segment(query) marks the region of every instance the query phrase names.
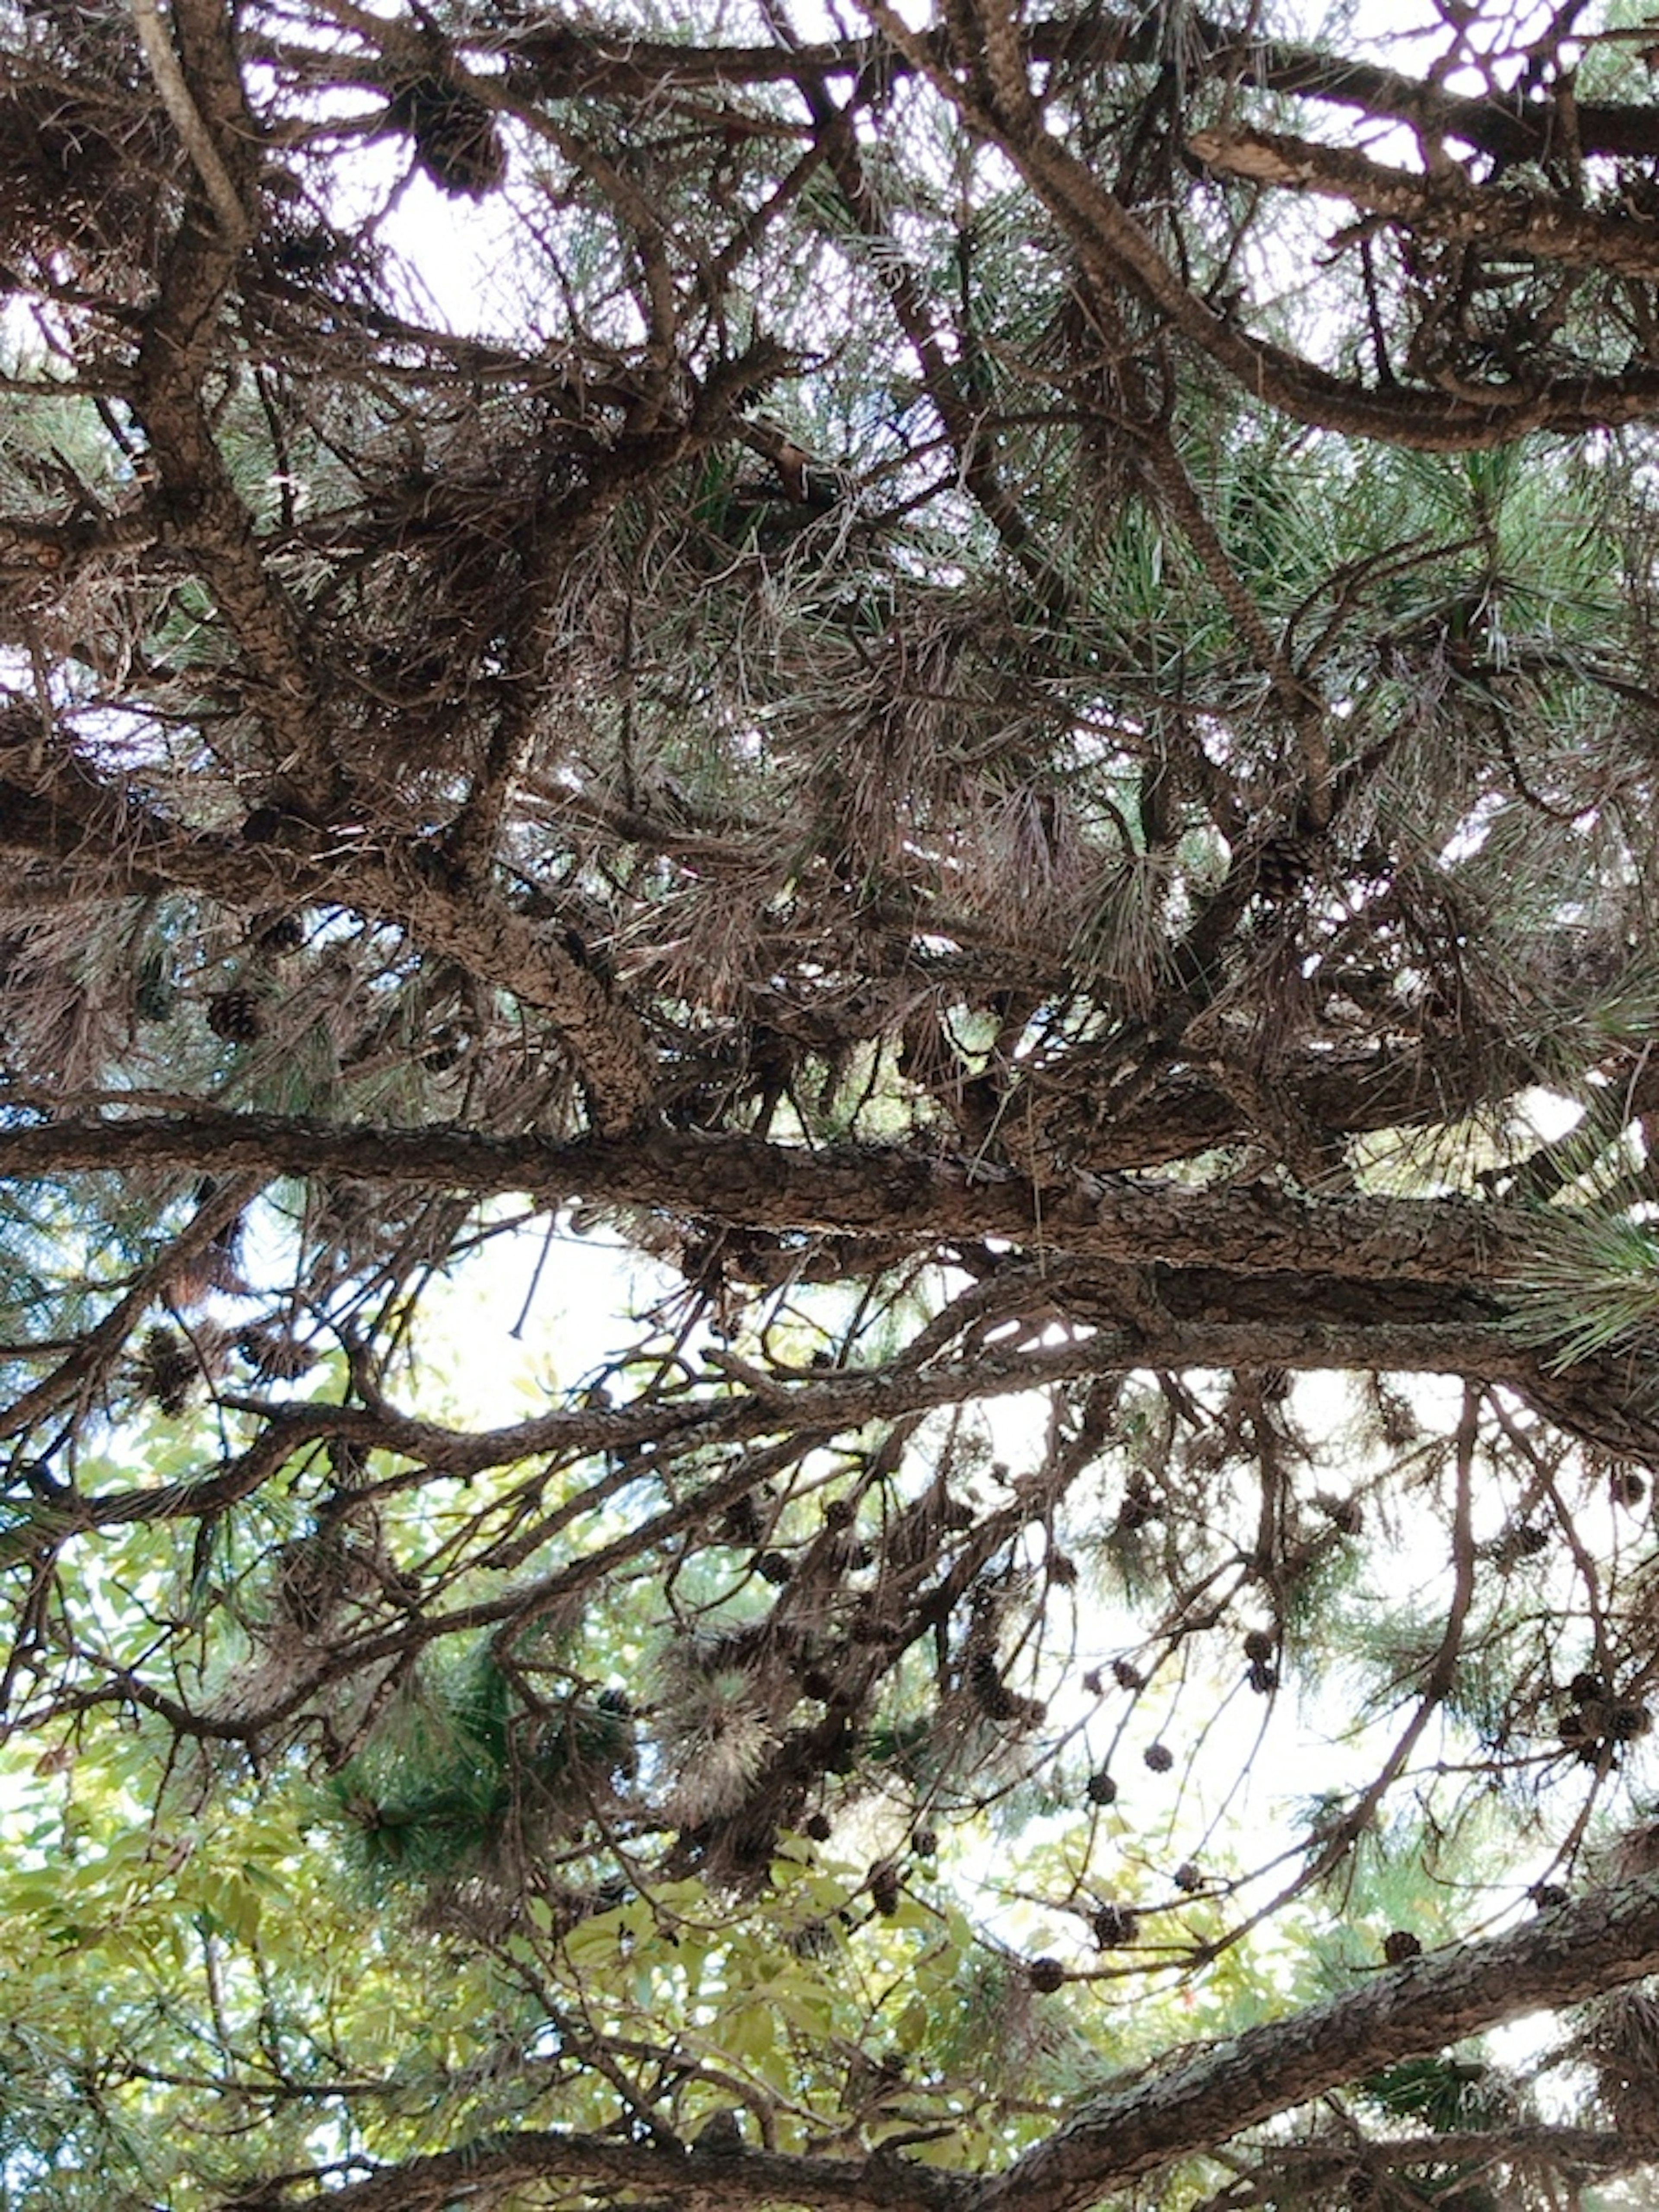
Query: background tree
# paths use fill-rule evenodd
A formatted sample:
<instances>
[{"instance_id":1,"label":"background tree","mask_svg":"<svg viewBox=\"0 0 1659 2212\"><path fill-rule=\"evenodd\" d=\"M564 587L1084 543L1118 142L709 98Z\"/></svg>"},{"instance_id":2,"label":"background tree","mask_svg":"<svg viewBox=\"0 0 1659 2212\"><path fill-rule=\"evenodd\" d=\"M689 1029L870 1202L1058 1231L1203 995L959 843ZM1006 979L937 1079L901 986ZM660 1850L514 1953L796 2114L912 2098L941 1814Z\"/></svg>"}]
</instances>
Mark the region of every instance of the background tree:
<instances>
[{"instance_id":1,"label":"background tree","mask_svg":"<svg viewBox=\"0 0 1659 2212\"><path fill-rule=\"evenodd\" d=\"M1656 1401L1653 413L1659 405L1659 117L1642 13L1451 7L1390 45L1268 13L946 6L939 20L520 8L35 0L0 12L6 418L0 448L0 1127L8 1975L0 2176L21 2208L691 2204L945 2208L1607 2203L1656 2150L1659 1881L1650 1826ZM433 1379L464 1300L510 1273L542 1360L489 1402ZM604 1358L559 1357L553 1316L615 1297Z\"/></svg>"}]
</instances>

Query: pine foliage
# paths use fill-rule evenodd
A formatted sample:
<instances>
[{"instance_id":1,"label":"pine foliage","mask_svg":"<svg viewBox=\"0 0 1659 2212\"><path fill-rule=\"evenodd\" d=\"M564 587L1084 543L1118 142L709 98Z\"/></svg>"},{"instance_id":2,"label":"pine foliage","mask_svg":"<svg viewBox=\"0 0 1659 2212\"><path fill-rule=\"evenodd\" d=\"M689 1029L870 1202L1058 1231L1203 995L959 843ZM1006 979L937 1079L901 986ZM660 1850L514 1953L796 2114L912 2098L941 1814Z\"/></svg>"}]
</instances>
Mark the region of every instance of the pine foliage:
<instances>
[{"instance_id":1,"label":"pine foliage","mask_svg":"<svg viewBox=\"0 0 1659 2212\"><path fill-rule=\"evenodd\" d=\"M1400 40L1261 6L802 11L432 0L408 9L30 0L0 12L0 1545L6 1963L19 1988L0 2046L0 2195L22 2212L107 2201L216 2212L460 2201L1084 2212L1087 2205L1588 2205L1655 2159L1656 1256L1659 125L1652 27L1628 8L1443 6ZM1531 2057L1479 2039L1516 2007L1551 2019Z\"/></svg>"}]
</instances>

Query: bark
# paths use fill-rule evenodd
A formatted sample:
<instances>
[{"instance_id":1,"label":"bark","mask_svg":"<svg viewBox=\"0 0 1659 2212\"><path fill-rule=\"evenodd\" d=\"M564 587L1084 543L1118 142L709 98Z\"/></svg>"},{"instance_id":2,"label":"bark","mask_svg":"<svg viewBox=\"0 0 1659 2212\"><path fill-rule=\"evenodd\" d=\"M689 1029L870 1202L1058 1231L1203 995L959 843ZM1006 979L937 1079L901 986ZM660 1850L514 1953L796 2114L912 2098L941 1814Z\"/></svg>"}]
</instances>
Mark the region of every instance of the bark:
<instances>
[{"instance_id":1,"label":"bark","mask_svg":"<svg viewBox=\"0 0 1659 2212\"><path fill-rule=\"evenodd\" d=\"M276 2185L229 2199L223 2212L291 2212L306 2204L326 2205L331 2212L444 2212L444 2208L476 2201L494 2202L500 2192L540 2180L659 2193L683 2212L739 2212L748 2207L879 2208L882 2212L963 2212L973 2201L972 2185L890 2155L845 2161L741 2150L724 2156L617 2142L605 2137L529 2130L493 2136L458 2149L411 2160L342 2188L298 2197Z\"/></svg>"},{"instance_id":2,"label":"bark","mask_svg":"<svg viewBox=\"0 0 1659 2212\"><path fill-rule=\"evenodd\" d=\"M1080 1175L1042 1191L1012 1170L894 1147L795 1148L747 1137L651 1129L619 1139L496 1139L446 1128L375 1130L208 1111L175 1116L67 1121L0 1132L0 1177L166 1165L278 1174L318 1174L489 1193L524 1190L556 1203L577 1194L592 1203L629 1205L759 1231L903 1237L919 1249L961 1239L1006 1238L1027 1249L1142 1265L1155 1262L1263 1276L1291 1273L1477 1288L1518 1280L1539 1235L1534 1218L1521 1208L1451 1200L1297 1196L1265 1183L1219 1191Z\"/></svg>"}]
</instances>

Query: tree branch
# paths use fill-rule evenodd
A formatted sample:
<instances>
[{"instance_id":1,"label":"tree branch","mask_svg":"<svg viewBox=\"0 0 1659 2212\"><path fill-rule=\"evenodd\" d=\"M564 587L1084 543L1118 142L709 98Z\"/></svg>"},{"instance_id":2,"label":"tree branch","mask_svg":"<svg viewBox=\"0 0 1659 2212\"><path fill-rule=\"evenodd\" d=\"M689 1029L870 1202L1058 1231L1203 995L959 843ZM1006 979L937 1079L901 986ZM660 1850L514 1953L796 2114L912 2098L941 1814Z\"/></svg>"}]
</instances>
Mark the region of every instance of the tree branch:
<instances>
[{"instance_id":1,"label":"tree branch","mask_svg":"<svg viewBox=\"0 0 1659 2212\"><path fill-rule=\"evenodd\" d=\"M1378 1973L1367 1988L1248 2031L1172 2069L1097 2100L977 2194L973 2212L1079 2212L1175 2159L1224 2142L1245 2129L1402 2058L1430 2052L1534 2009L1567 2005L1659 1971L1659 1877L1647 1876L1546 1914L1510 1933Z\"/></svg>"},{"instance_id":2,"label":"tree branch","mask_svg":"<svg viewBox=\"0 0 1659 2212\"><path fill-rule=\"evenodd\" d=\"M1492 189L1474 185L1455 171L1431 178L1377 162L1355 149L1329 146L1279 133L1236 127L1197 132L1188 141L1191 154L1218 174L1335 198L1440 238L1528 254L1573 267L1602 269L1645 281L1659 276L1659 222L1631 213L1601 213L1575 208L1545 194L1520 188Z\"/></svg>"}]
</instances>

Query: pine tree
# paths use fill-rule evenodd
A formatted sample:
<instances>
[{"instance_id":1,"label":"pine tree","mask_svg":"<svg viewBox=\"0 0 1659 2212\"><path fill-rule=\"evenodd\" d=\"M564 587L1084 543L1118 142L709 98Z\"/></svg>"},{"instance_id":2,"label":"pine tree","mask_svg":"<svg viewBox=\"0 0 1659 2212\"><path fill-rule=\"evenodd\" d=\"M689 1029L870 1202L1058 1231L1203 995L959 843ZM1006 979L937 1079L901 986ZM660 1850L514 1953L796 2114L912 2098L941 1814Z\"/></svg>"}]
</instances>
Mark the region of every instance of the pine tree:
<instances>
[{"instance_id":1,"label":"pine tree","mask_svg":"<svg viewBox=\"0 0 1659 2212\"><path fill-rule=\"evenodd\" d=\"M1659 2150L1659 1852L1654 1846L1656 773L1659 143L1650 24L1571 6L1528 27L1481 0L1400 48L1256 7L896 10L527 9L512 0L285 12L262 0L35 0L1 12L0 1275L9 1999L0 2169L20 2210L120 2201L265 2212L459 2200L1079 2212L1092 2203L1557 2205L1644 2172ZM541 1400L463 1417L431 1382L459 1298L500 1268L530 1282L518 1334L544 1352ZM603 1368L563 1364L542 1320L559 1279L618 1303ZM1530 2058L1480 2039L1518 2013L1552 2016Z\"/></svg>"}]
</instances>

